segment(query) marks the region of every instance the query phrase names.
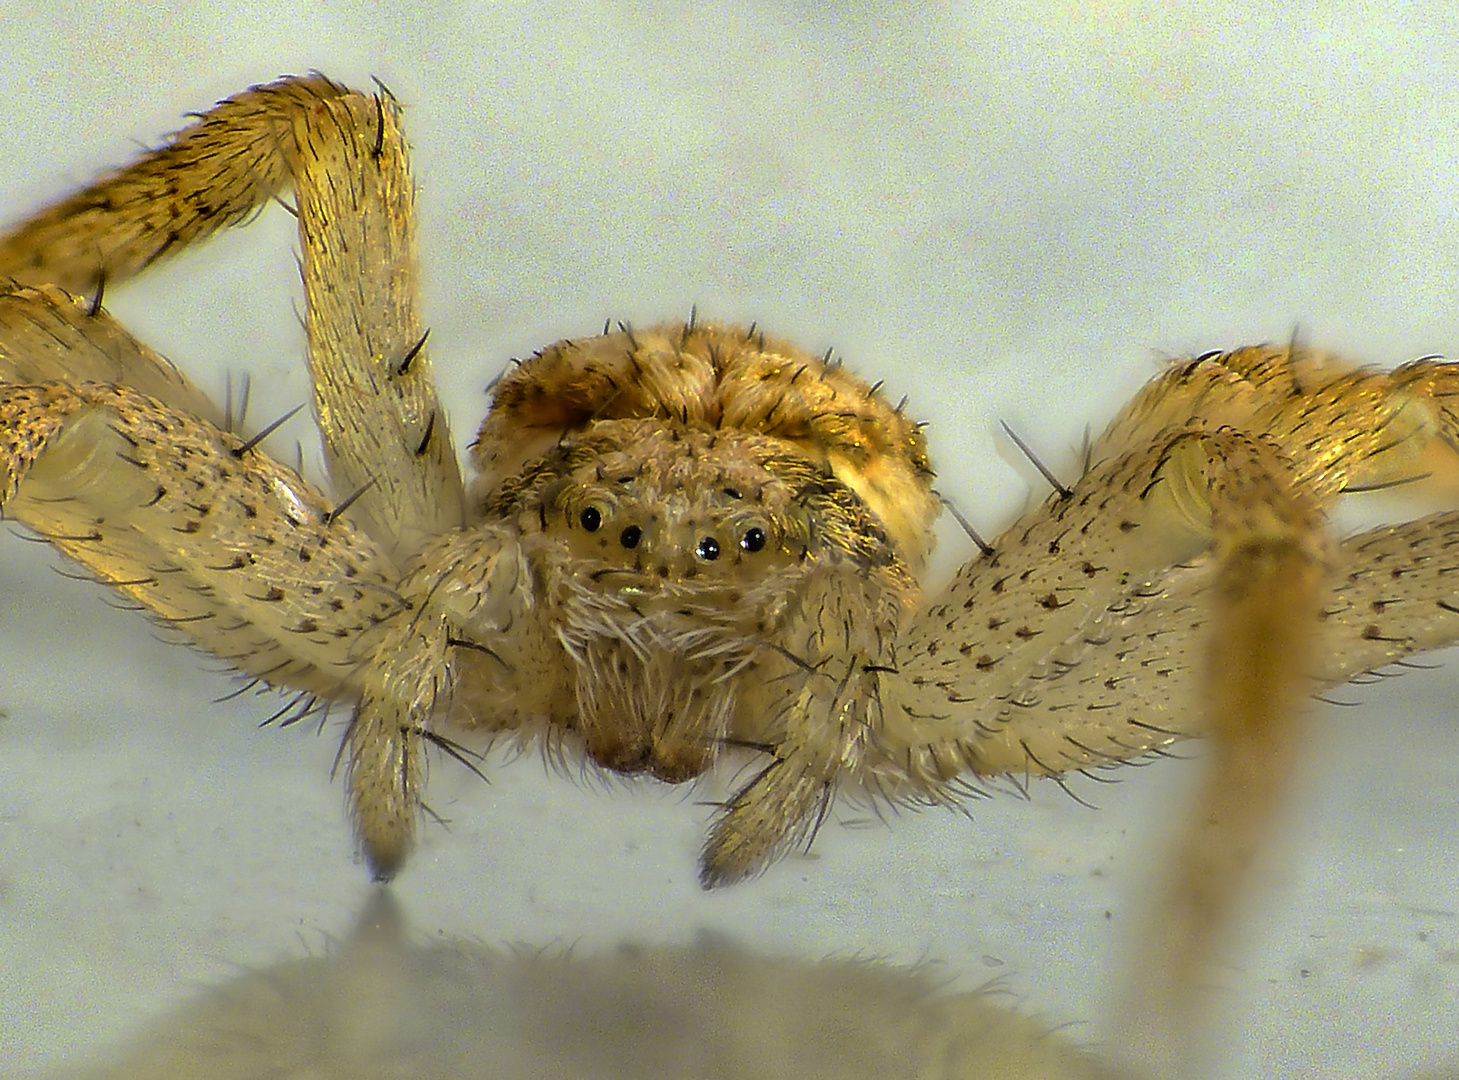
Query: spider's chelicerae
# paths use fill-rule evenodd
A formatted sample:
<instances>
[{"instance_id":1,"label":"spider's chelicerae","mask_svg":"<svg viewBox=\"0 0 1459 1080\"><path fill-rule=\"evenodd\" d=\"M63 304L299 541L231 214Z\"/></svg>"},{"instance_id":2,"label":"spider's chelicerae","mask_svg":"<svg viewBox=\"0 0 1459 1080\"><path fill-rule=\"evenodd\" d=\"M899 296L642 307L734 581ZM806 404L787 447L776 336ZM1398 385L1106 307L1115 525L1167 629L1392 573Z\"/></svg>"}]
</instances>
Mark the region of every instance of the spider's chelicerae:
<instances>
[{"instance_id":1,"label":"spider's chelicerae","mask_svg":"<svg viewBox=\"0 0 1459 1080\"><path fill-rule=\"evenodd\" d=\"M552 345L506 374L470 453L476 477L465 485L435 392L416 293L412 184L396 103L309 76L257 87L219 104L161 148L0 237L0 415L0 510L249 677L353 708L341 752L358 839L377 878L392 877L412 846L430 746L461 756L453 731L510 735L623 772L690 781L727 753L755 757L747 779L718 812L702 855L701 878L710 887L741 880L811 833L838 785L912 803L954 803L989 777L1059 776L1149 754L1193 733L1212 736L1215 770L1175 882L1170 947L1188 969L1235 893L1289 764L1298 703L1313 690L1459 639L1459 596L1445 556L1459 519L1444 514L1334 542L1323 513L1341 493L1413 479L1459 443L1459 423L1444 404L1459 384L1449 364L1423 360L1386 375L1355 370L1291 348L1250 348L1173 364L1088 447L1084 473L991 542L944 587L923 592L920 580L940 502L921 429L857 376L755 329L694 322L615 331ZM250 214L289 188L298 220L313 401L330 477L326 494L267 456L204 393L106 316L99 289Z\"/></svg>"}]
</instances>

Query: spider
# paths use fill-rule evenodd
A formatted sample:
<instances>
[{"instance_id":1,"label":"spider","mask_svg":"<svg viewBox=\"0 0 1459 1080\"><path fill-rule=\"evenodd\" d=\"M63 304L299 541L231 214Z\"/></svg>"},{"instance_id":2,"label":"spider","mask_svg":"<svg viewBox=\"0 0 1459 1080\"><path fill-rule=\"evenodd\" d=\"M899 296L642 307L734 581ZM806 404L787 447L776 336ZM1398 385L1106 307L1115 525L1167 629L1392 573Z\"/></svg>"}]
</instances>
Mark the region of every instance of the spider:
<instances>
[{"instance_id":1,"label":"spider","mask_svg":"<svg viewBox=\"0 0 1459 1080\"><path fill-rule=\"evenodd\" d=\"M956 806L988 785L1104 769L1200 733L1212 739L1214 768L1173 883L1168 933L1152 947L1172 971L1197 971L1241 885L1294 756L1303 698L1459 636L1459 607L1442 558L1456 519L1445 513L1335 542L1324 517L1340 494L1406 482L1449 462L1459 429L1444 400L1457 391L1453 367L1431 359L1378 375L1291 347L1251 347L1171 364L1087 448L1081 474L988 543L944 587L922 590L931 527L942 506L922 429L860 377L756 329L689 321L557 342L505 374L469 455L476 477L464 483L436 392L416 295L412 184L399 108L388 92L358 93L316 75L256 87L220 103L162 147L0 236L0 432L0 508L107 584L255 681L301 694L290 720L343 701L352 711L339 752L359 844L376 879L391 879L412 847L431 747L478 767L457 733L510 737L619 772L684 783L729 756L752 763L713 821L700 863L705 887L744 880L814 834L838 786L880 800ZM266 455L231 415L106 315L103 287L250 215L289 188L298 220L313 404L329 475L328 494Z\"/></svg>"}]
</instances>

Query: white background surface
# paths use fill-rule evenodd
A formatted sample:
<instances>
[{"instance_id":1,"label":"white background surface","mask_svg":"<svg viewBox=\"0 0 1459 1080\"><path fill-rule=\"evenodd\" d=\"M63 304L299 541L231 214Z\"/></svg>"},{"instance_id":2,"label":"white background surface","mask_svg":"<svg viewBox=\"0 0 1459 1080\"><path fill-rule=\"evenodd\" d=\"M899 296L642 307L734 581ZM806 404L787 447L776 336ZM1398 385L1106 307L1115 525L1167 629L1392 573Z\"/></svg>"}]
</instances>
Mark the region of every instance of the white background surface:
<instances>
[{"instance_id":1,"label":"white background surface","mask_svg":"<svg viewBox=\"0 0 1459 1080\"><path fill-rule=\"evenodd\" d=\"M189 4L81 3L53 13L0 0L1 220L11 221L180 125L182 112L274 75L315 68L361 87L378 75L406 105L415 154L428 319L438 376L463 441L484 407L483 387L509 357L616 317L641 322L688 314L761 321L818 352L829 345L929 421L943 490L989 533L1029 495L993 431L1006 418L1068 475L1086 422L1102 423L1165 357L1292 334L1379 363L1456 350L1458 26L1379 6L1322 4L1322 14L1233 14L1216 5L473 4L261 3L197 14ZM143 619L107 609L101 590L60 579L46 550L3 535L0 552L0 1064L35 1066L120 1034L200 983L312 949L345 932L368 893L329 774L335 732L257 730L273 699L209 703L232 686L199 656L161 644ZM1029 804L1010 800L878 824L843 806L809 858L793 858L754 883L708 897L695 886L694 858L708 810L681 792L568 782L530 760L494 765L489 788L452 766L435 769L430 799L452 828L432 828L395 889L418 932L502 942L682 940L709 926L766 951L940 960L969 987L999 976L1033 1010L1093 1041L1130 900L1120 893L1190 775L1181 763L1124 771L1118 788L1080 784L1095 814L1046 785ZM1230 976L1241 1034L1232 1036L1231 1076L1396 1075L1455 1056L1459 1018L1459 744L1453 667L1339 695L1359 706L1327 709L1277 900ZM223 372L252 371L259 423L305 399L291 220L279 211L107 298L138 334L220 393ZM965 557L967 544L946 533L944 555Z\"/></svg>"}]
</instances>

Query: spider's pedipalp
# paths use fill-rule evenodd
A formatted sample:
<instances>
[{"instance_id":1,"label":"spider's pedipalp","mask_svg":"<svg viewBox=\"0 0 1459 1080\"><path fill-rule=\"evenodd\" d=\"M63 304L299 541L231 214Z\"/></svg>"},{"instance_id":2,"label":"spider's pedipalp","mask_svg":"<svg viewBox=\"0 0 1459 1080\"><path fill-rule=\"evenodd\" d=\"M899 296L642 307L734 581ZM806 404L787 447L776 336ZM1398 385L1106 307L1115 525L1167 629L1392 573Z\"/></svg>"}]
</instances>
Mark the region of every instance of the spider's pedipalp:
<instances>
[{"instance_id":1,"label":"spider's pedipalp","mask_svg":"<svg viewBox=\"0 0 1459 1080\"><path fill-rule=\"evenodd\" d=\"M449 532L433 541L407 568L399 584L402 606L370 635L370 657L357 668L360 695L340 749L357 835L374 878L387 881L395 875L413 845L417 820L422 810L428 747L456 746L433 729L456 714L458 723L471 714L485 714L484 701L505 717L518 708L530 715L539 707L533 693L551 698L551 684L543 675L553 665L544 641L527 631L533 606L530 569L514 537L500 529L482 527ZM472 688L456 700L464 671ZM522 689L522 698L514 702L511 686Z\"/></svg>"}]
</instances>

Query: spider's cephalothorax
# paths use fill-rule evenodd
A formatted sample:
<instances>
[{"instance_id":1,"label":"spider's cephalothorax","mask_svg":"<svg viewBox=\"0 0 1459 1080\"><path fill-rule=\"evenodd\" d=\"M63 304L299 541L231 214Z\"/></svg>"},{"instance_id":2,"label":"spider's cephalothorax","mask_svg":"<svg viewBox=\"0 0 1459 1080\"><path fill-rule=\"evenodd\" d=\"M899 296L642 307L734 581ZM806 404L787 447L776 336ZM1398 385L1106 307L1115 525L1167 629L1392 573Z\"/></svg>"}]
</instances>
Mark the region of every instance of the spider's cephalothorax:
<instances>
[{"instance_id":1,"label":"spider's cephalothorax","mask_svg":"<svg viewBox=\"0 0 1459 1080\"><path fill-rule=\"evenodd\" d=\"M498 546L504 529L532 569L531 601L519 618L540 623L539 631L490 634L471 643L491 660L465 661L458 693L460 723L523 728L540 719L557 738L580 736L589 757L608 768L681 782L703 773L723 747L772 748L784 740L833 653L882 654L915 601L928 528L938 509L921 432L858 378L753 331L690 323L559 344L514 369L501 383L474 454L483 471L471 504ZM526 685L514 676L518 663L541 668L522 654L522 643L557 660L552 674ZM865 695L838 720L850 733L867 724Z\"/></svg>"}]
</instances>

